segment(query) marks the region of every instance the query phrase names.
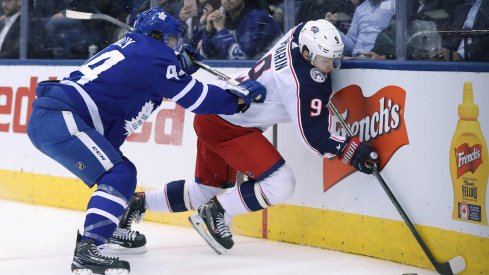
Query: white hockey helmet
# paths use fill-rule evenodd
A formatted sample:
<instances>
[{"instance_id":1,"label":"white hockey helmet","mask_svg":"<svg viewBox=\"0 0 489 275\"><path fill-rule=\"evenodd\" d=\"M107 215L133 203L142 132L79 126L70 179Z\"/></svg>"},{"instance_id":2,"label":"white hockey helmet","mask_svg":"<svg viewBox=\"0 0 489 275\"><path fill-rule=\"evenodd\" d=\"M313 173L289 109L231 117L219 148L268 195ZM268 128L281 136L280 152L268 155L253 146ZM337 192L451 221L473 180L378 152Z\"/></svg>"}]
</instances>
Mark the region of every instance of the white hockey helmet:
<instances>
[{"instance_id":1,"label":"white hockey helmet","mask_svg":"<svg viewBox=\"0 0 489 275\"><path fill-rule=\"evenodd\" d=\"M309 52L309 60L312 64L317 55L332 59L341 59L343 55L344 44L338 31L334 25L328 21L323 19L311 21L306 22L301 31L298 38L300 52L301 51L302 53L305 45Z\"/></svg>"}]
</instances>

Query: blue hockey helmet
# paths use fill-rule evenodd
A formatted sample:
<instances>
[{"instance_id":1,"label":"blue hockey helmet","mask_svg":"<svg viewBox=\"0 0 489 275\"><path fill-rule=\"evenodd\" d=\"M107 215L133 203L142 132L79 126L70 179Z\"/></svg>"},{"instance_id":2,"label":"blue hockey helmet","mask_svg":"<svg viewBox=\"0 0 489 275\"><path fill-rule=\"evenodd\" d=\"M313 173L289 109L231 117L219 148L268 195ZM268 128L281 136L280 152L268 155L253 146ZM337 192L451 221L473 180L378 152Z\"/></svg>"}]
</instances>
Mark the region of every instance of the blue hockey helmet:
<instances>
[{"instance_id":1,"label":"blue hockey helmet","mask_svg":"<svg viewBox=\"0 0 489 275\"><path fill-rule=\"evenodd\" d=\"M182 36L183 28L180 20L174 17L168 13L158 8L151 8L141 13L140 13L134 23L134 31L145 35L150 36L154 33L161 34L161 38L163 42L171 48L175 50L179 51L182 44Z\"/></svg>"}]
</instances>

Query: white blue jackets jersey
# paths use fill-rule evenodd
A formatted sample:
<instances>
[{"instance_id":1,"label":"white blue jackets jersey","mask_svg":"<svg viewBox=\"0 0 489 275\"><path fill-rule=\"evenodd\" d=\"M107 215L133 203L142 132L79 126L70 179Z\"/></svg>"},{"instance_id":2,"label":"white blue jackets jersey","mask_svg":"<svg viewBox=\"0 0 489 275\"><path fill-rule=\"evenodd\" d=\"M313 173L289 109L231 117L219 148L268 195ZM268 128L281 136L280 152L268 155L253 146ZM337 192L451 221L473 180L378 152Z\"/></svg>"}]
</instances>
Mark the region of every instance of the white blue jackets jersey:
<instances>
[{"instance_id":1,"label":"white blue jackets jersey","mask_svg":"<svg viewBox=\"0 0 489 275\"><path fill-rule=\"evenodd\" d=\"M181 71L175 52L163 43L154 39L138 33L128 33L123 39L109 46L90 59L77 70L72 73L58 84L61 89L53 89L49 86L39 85L36 92L38 99L33 103L34 107L71 111L76 113L101 134L106 137L115 148L119 148L127 136L136 130L162 102L163 98L168 98L183 107L195 113L204 114L216 113L225 114L234 114L238 109L236 96L224 91L217 86L204 84Z\"/></svg>"},{"instance_id":2,"label":"white blue jackets jersey","mask_svg":"<svg viewBox=\"0 0 489 275\"><path fill-rule=\"evenodd\" d=\"M238 79L255 79L265 86L267 90L267 96L264 104L253 104L246 112L233 115L221 115L222 118L235 125L259 128L263 131L275 124L285 122L292 122L300 139L305 143L307 147L321 156L332 157L337 154L345 139L341 136L333 135L330 130L330 116L327 104L332 93L331 79L329 75L325 75L305 60L300 53L298 45L298 36L303 24L286 33L262 59L258 61L252 69L242 74Z\"/></svg>"}]
</instances>

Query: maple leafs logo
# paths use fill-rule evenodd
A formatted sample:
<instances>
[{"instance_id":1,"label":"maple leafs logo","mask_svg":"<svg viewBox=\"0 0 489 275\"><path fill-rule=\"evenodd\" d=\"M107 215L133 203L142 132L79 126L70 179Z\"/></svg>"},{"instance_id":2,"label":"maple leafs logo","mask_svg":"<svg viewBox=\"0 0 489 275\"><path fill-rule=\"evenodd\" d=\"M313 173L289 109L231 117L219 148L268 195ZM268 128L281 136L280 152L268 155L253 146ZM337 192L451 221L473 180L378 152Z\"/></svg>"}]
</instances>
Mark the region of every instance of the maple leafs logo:
<instances>
[{"instance_id":1,"label":"maple leafs logo","mask_svg":"<svg viewBox=\"0 0 489 275\"><path fill-rule=\"evenodd\" d=\"M160 12L159 14L158 12L158 18L164 21L166 18L167 17L165 13L164 12Z\"/></svg>"},{"instance_id":2,"label":"maple leafs logo","mask_svg":"<svg viewBox=\"0 0 489 275\"><path fill-rule=\"evenodd\" d=\"M141 110L136 117L132 118L131 121L125 120L125 124L124 127L126 131L125 135L129 135L136 131L140 126L144 124L144 122L148 119L154 108L154 103L151 101L147 101Z\"/></svg>"}]
</instances>

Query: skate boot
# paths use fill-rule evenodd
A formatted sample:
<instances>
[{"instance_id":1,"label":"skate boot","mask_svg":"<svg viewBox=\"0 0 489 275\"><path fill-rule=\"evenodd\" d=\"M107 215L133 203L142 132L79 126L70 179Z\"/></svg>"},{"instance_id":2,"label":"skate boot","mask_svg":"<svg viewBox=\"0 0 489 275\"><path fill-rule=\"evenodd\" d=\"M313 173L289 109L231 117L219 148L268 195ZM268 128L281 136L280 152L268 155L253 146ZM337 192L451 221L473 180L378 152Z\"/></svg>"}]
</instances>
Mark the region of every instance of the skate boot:
<instances>
[{"instance_id":1,"label":"skate boot","mask_svg":"<svg viewBox=\"0 0 489 275\"><path fill-rule=\"evenodd\" d=\"M145 202L145 196L143 191L138 193L134 193L124 214L118 226L111 237L108 239L106 244L99 246L99 249L105 254L141 254L146 252L147 250L145 246L146 242L145 235L131 229L131 227L134 222L139 223L142 219L146 210L144 206Z\"/></svg>"},{"instance_id":2,"label":"skate boot","mask_svg":"<svg viewBox=\"0 0 489 275\"><path fill-rule=\"evenodd\" d=\"M99 246L99 249L105 254L111 255L130 254L142 254L148 251L145 246L146 242L145 235L133 230L118 227L114 232L112 236L108 239L106 244Z\"/></svg>"},{"instance_id":3,"label":"skate boot","mask_svg":"<svg viewBox=\"0 0 489 275\"><path fill-rule=\"evenodd\" d=\"M81 240L81 236L78 236L74 256L71 267L72 273L78 275L104 274L107 275L125 275L130 273L130 266L127 261L123 261L118 258L101 255L95 243L95 240L91 239Z\"/></svg>"},{"instance_id":4,"label":"skate boot","mask_svg":"<svg viewBox=\"0 0 489 275\"><path fill-rule=\"evenodd\" d=\"M189 217L190 222L194 228L204 239L211 247L215 252L221 255L225 254L228 250L232 248L234 244L231 232L225 221L225 211L215 197L212 200L198 208L198 213Z\"/></svg>"},{"instance_id":5,"label":"skate boot","mask_svg":"<svg viewBox=\"0 0 489 275\"><path fill-rule=\"evenodd\" d=\"M146 210L145 205L145 192L137 192L133 194L133 195L123 216L119 224L119 228L129 229L130 231L133 223L139 223L143 218Z\"/></svg>"}]
</instances>

